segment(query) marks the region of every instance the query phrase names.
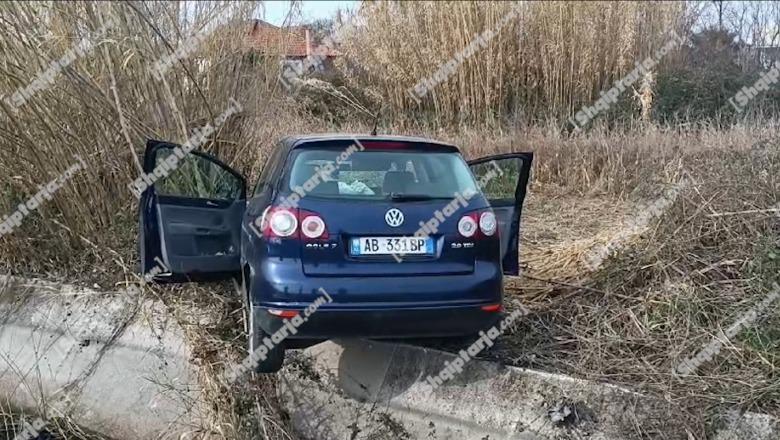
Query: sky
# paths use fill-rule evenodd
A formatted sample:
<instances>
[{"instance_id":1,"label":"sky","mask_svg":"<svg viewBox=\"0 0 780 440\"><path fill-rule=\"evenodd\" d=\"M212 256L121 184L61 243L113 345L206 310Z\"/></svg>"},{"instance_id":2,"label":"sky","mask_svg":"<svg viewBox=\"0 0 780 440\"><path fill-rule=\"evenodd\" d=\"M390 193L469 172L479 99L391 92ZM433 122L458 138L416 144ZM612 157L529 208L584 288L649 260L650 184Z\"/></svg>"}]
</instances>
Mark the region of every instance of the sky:
<instances>
[{"instance_id":1,"label":"sky","mask_svg":"<svg viewBox=\"0 0 780 440\"><path fill-rule=\"evenodd\" d=\"M309 22L319 19L333 17L338 9L344 10L353 9L357 5L358 1L349 1L342 0L338 1L303 1L301 8L301 16L295 19L292 24L297 24ZM290 9L290 1L264 1L265 15L264 20L275 25L282 25Z\"/></svg>"}]
</instances>

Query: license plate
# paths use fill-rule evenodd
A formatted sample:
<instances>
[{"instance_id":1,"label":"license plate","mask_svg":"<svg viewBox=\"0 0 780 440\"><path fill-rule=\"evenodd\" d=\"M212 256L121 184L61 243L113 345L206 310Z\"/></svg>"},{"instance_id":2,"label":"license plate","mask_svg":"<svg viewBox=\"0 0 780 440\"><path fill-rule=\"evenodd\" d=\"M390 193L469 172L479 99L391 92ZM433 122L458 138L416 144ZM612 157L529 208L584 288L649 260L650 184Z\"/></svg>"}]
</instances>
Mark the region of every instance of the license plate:
<instances>
[{"instance_id":1,"label":"license plate","mask_svg":"<svg viewBox=\"0 0 780 440\"><path fill-rule=\"evenodd\" d=\"M434 242L432 238L410 237L361 237L359 238L352 238L350 244L350 254L354 256L371 255L434 255Z\"/></svg>"}]
</instances>

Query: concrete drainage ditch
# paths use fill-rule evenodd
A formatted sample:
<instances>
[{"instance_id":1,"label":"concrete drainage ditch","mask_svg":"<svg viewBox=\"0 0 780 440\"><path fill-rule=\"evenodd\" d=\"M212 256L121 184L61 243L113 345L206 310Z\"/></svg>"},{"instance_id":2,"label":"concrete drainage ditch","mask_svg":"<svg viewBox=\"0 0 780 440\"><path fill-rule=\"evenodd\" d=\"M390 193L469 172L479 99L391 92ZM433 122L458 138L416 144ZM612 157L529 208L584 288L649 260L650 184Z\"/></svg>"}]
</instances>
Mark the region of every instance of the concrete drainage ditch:
<instances>
[{"instance_id":1,"label":"concrete drainage ditch","mask_svg":"<svg viewBox=\"0 0 780 440\"><path fill-rule=\"evenodd\" d=\"M427 376L437 374L453 354L408 345L352 340L323 343L295 353L280 375L280 399L301 436L312 440L397 438L404 439L593 439L614 440L630 438L638 425L645 429L667 428L676 421L665 404L627 389L544 372L508 367L485 361L470 362L460 376L433 390L422 385ZM81 426L121 439L192 438L203 422L205 404L197 382L197 371L181 329L167 314L163 306L155 301L57 284L0 276L0 396L16 407L39 409L66 394L68 416ZM778 420L758 413L730 417L731 426L718 432L716 440L768 440L778 438Z\"/></svg>"}]
</instances>

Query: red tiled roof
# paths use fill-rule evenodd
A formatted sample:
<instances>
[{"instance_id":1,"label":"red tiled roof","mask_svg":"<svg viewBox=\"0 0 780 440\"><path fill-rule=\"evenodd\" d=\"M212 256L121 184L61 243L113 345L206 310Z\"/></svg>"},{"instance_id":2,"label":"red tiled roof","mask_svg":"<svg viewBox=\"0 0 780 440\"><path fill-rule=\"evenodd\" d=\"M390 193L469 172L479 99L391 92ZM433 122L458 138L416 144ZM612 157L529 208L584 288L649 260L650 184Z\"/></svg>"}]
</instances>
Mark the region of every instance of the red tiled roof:
<instances>
[{"instance_id":1,"label":"red tiled roof","mask_svg":"<svg viewBox=\"0 0 780 440\"><path fill-rule=\"evenodd\" d=\"M301 26L281 28L261 20L253 20L252 26L247 37L249 45L256 50L265 53L274 53L289 57L305 57L313 53L318 46L312 39L311 33L308 28ZM334 52L331 50L326 52L326 56L335 56Z\"/></svg>"}]
</instances>

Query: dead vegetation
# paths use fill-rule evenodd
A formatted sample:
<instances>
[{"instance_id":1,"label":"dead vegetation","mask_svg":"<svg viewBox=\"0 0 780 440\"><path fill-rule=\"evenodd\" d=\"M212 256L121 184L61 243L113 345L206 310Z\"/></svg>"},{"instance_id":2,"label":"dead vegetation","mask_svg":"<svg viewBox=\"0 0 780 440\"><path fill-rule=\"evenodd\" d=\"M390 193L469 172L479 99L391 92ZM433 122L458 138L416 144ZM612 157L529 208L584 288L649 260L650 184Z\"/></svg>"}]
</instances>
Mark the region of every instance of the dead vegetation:
<instances>
[{"instance_id":1,"label":"dead vegetation","mask_svg":"<svg viewBox=\"0 0 780 440\"><path fill-rule=\"evenodd\" d=\"M466 127L477 125L503 126L502 118L525 121L546 122L535 118L541 115L563 119L576 112L576 108L597 98L604 85L634 69L634 61L642 59L669 40L669 32L681 30L686 18L686 9L683 3L617 2L531 2L519 5L517 16L502 26L500 22L512 12L512 2L386 2L376 7L366 7L363 14L366 26L357 28L355 37L346 41L344 63L360 73L349 77L362 88L366 87L383 97L398 115L398 123L414 123L422 116L434 127L446 127L453 123ZM408 93L419 81L433 76L439 66L445 64L479 35L493 29L498 34L487 41L486 47L464 61L453 76L439 85L418 104ZM387 29L404 29L404 33L386 32Z\"/></svg>"},{"instance_id":2,"label":"dead vegetation","mask_svg":"<svg viewBox=\"0 0 780 440\"><path fill-rule=\"evenodd\" d=\"M716 409L730 408L780 414L780 396L776 374L780 360L778 337L780 314L777 307L770 307L731 340L722 333L768 295L780 272L780 223L771 208L778 203L780 138L746 136L739 142L713 139L706 148L680 149L680 159L691 181L666 212L626 244L594 274L580 269L554 281L543 295L533 289L526 293L521 282L518 296L532 295L522 304L533 304L534 312L510 338L501 356L517 364L627 385L659 396L691 418L691 430L699 436ZM672 374L678 364L703 349L714 337L723 342L722 350L690 376ZM555 254L554 268L559 269L561 261L579 261L583 241L578 240L569 249L563 242ZM540 270L533 252L527 252L530 273ZM588 238L592 247L603 241L603 233Z\"/></svg>"},{"instance_id":3,"label":"dead vegetation","mask_svg":"<svg viewBox=\"0 0 780 440\"><path fill-rule=\"evenodd\" d=\"M33 212L16 232L2 237L2 254L7 270L23 267L34 272L55 274L67 268L108 265L105 271L132 264L136 201L126 186L140 171L140 160L146 140L153 137L183 143L195 128L204 126L229 107L230 98L239 99L245 111L229 119L203 148L255 175L269 149L295 115L295 110L286 111L277 91L278 65L252 61L243 45L243 37L256 4L248 2L200 2L186 22L179 21L184 3L7 3L0 4L0 16L9 23L0 29L0 89L6 97L25 87L82 40L92 41L92 49L53 75L53 85L41 89L15 111L6 102L0 103L0 141L3 151L0 161L0 210L9 213L35 193L31 190L52 180L80 157L88 165L56 193L56 197ZM150 69L156 61L173 55L176 47L188 47L194 36L207 31L209 36L191 48L191 55L175 61L158 81Z\"/></svg>"},{"instance_id":4,"label":"dead vegetation","mask_svg":"<svg viewBox=\"0 0 780 440\"><path fill-rule=\"evenodd\" d=\"M277 400L277 382L274 376L252 374L241 377L234 383L229 383L224 377L231 366L241 362L247 355L243 311L241 302L231 282L201 286L191 285L170 289L161 298L183 328L187 339L193 348L193 361L197 364L203 393L208 406L206 410L207 422L196 434L197 438L252 439L258 438L278 440L297 439L288 420Z\"/></svg>"},{"instance_id":5,"label":"dead vegetation","mask_svg":"<svg viewBox=\"0 0 780 440\"><path fill-rule=\"evenodd\" d=\"M0 29L0 89L5 97L24 87L84 39L94 39L92 50L55 74L52 86L43 88L15 111L0 99L0 212L9 214L35 193L35 189L57 177L80 156L88 166L57 192L51 202L42 204L12 233L0 237L3 271L83 282L109 289L118 281L135 280L136 200L126 187L139 173L139 159L147 138L157 138L183 142L194 128L203 126L227 108L230 97L239 99L245 111L227 121L210 142L202 147L252 175L256 175L274 141L298 120L296 110L286 107L278 92L278 63L253 62L242 45L248 19L258 5L252 2L204 2L189 10L186 22L181 22L183 3L61 3L50 4L2 3L0 13L4 24ZM207 324L193 323L182 318L202 366L204 391L212 399L211 424L200 431L202 438L291 438L282 416L274 409L273 381L252 383L246 392L235 396L219 383L210 362L226 363L222 356L240 357L241 320ZM157 296L170 301L171 310L226 314L227 301L217 293L188 304L186 289ZM216 27L190 55L175 62L159 81L149 67L210 27ZM88 438L73 427L63 429L61 438ZM18 413L3 419L7 425L18 422ZM221 331L233 331L230 339ZM307 123L296 123L305 131ZM209 304L216 297L222 302Z\"/></svg>"},{"instance_id":6,"label":"dead vegetation","mask_svg":"<svg viewBox=\"0 0 780 440\"><path fill-rule=\"evenodd\" d=\"M597 125L585 134L569 135L554 121L525 126L504 122L504 116L549 106L564 114L598 93L605 78L621 74L640 55L664 40L662 31L681 12L675 7L630 3L577 7L567 3L533 4L521 20L501 32L497 46L468 60L459 75L424 101L438 118L418 124L406 90L430 73L430 59L442 61L501 16L507 7L497 3L483 11L471 3L457 3L458 15L429 3L416 10L400 4L393 13L368 17L369 22L386 29L407 18L419 23L420 33L405 35L414 45L368 37L348 42L345 49L363 69L364 79L350 86L372 84L364 95L386 97L400 115L383 130L441 138L461 145L469 158L510 151L536 151L531 195L524 212L521 259L528 277L508 281L508 303L522 303L535 311L504 342L500 358L515 364L629 385L660 396L692 416L694 432L699 433L714 406L725 405L779 414L780 316L775 308L724 346L723 351L693 376L673 377L672 367L695 353L764 297L780 268L778 219L765 210L780 202L778 121L758 121L722 128L704 124L670 127L639 124L622 131ZM125 186L138 174L138 157L148 136L182 142L193 128L203 126L237 97L244 107L204 148L255 178L276 138L289 133L341 130L367 132L365 107L338 121L310 115L279 91L277 63L245 57L237 36L253 5L210 2L200 7L185 29L180 25L178 5L165 3L55 4L44 12L41 4L2 3L0 15L8 26L0 26L0 90L7 95L25 85L76 42L110 20L117 22L86 57L77 60L16 113L0 103L0 212L7 213L81 156L89 166L10 234L0 237L0 261L7 272L96 281L105 287L131 277L135 258L136 200ZM244 356L239 305L226 286L163 288L160 296L180 318L197 353L204 389L212 405L211 426L203 427L203 438L295 438L277 403L273 379L250 379L237 391L218 379L226 364ZM690 183L668 210L622 246L595 274L582 265L586 252L620 234L646 205L680 177L680 169L689 173ZM171 69L162 82L155 79L147 68L227 7L224 27ZM474 128L469 119L489 121L496 108L492 129ZM530 30L520 42L509 41L523 23ZM506 69L485 70L491 62L509 57ZM205 321L187 322L192 314L206 316ZM442 36L427 46L429 34ZM47 26L36 25L45 14Z\"/></svg>"},{"instance_id":7,"label":"dead vegetation","mask_svg":"<svg viewBox=\"0 0 780 440\"><path fill-rule=\"evenodd\" d=\"M34 431L34 425L39 417L38 413L25 411L6 404L0 404L0 438L11 440L17 438L16 436L23 432L33 433L33 436L29 437L20 436L19 438L25 440L28 438L33 439L62 440L109 440L110 437L100 434L86 431L81 427L75 424L68 418L53 417L45 421L45 427L38 430ZM39 434L34 435L33 431Z\"/></svg>"}]
</instances>

